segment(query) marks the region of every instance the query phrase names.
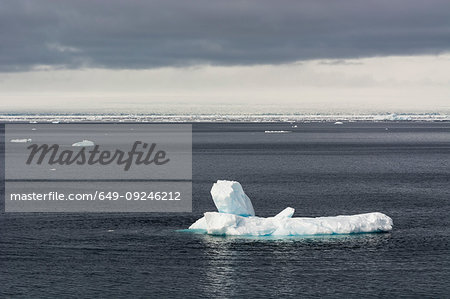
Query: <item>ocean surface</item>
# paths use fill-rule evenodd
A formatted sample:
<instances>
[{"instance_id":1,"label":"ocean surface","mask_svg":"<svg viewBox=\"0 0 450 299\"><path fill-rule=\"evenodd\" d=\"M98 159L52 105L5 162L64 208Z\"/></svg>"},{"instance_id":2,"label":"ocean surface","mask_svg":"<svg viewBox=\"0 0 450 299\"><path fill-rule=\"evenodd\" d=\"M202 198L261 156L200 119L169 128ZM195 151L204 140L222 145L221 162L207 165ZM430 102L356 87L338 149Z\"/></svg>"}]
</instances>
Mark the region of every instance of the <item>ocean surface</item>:
<instances>
[{"instance_id":1,"label":"ocean surface","mask_svg":"<svg viewBox=\"0 0 450 299\"><path fill-rule=\"evenodd\" d=\"M193 127L193 213L101 213L65 214L0 213L0 298L94 298L240 297L341 297L350 298L373 297L421 297L450 298L450 123L381 122L376 123L346 123L340 126L329 123L282 123L196 123ZM216 210L208 192L217 179L238 180L252 200L257 216L272 216L288 206L296 208L294 216L315 217L380 211L394 220L394 230L389 233L304 237L268 238L222 237L182 232L206 211ZM266 134L266 130L293 131L285 134Z\"/></svg>"}]
</instances>

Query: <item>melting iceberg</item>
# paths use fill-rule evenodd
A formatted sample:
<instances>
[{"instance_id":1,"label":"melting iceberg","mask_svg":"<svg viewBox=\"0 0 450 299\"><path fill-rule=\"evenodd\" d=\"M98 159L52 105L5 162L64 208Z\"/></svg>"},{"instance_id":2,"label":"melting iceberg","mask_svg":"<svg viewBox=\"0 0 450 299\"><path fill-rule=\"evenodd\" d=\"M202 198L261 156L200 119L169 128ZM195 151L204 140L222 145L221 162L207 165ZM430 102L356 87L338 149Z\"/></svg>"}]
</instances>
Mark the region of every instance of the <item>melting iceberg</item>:
<instances>
[{"instance_id":1,"label":"melting iceberg","mask_svg":"<svg viewBox=\"0 0 450 299\"><path fill-rule=\"evenodd\" d=\"M212 186L211 193L214 202L219 212L206 212L203 217L198 220L188 228L191 230L200 230L209 234L218 235L279 236L311 235L326 234L346 234L357 233L386 232L392 230L393 222L391 218L384 214L378 212L346 216L308 218L304 217L298 218L292 217L295 210L289 207L272 217L267 218L254 216L254 210L250 200L243 190L241 185L237 182L231 181L219 181Z\"/></svg>"},{"instance_id":2,"label":"melting iceberg","mask_svg":"<svg viewBox=\"0 0 450 299\"><path fill-rule=\"evenodd\" d=\"M84 141L77 142L73 144L72 145L72 146L83 147L93 146L95 145L93 141L86 140L82 140Z\"/></svg>"}]
</instances>

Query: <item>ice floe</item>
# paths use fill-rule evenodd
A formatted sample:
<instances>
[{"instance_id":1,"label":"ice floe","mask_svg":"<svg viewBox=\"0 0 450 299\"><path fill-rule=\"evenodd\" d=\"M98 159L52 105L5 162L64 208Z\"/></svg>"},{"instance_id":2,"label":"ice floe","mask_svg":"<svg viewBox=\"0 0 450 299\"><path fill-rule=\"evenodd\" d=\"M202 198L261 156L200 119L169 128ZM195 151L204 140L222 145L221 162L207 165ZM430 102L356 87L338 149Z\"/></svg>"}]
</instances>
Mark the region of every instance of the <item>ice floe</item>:
<instances>
[{"instance_id":1,"label":"ice floe","mask_svg":"<svg viewBox=\"0 0 450 299\"><path fill-rule=\"evenodd\" d=\"M87 140L82 140L84 141L77 142L73 144L72 145L72 146L83 147L93 146L95 145L93 141Z\"/></svg>"},{"instance_id":2,"label":"ice floe","mask_svg":"<svg viewBox=\"0 0 450 299\"><path fill-rule=\"evenodd\" d=\"M272 236L322 235L331 234L342 234L384 232L392 231L393 223L391 218L384 214L377 212L354 215L310 218L304 217L292 217L295 210L290 207L285 209L273 217L259 217L255 216L252 204L239 183L234 181L218 181L212 187L211 192L214 202L219 212L206 212L203 217L198 220L188 228L191 230L195 230L215 235Z\"/></svg>"},{"instance_id":3,"label":"ice floe","mask_svg":"<svg viewBox=\"0 0 450 299\"><path fill-rule=\"evenodd\" d=\"M32 142L32 139L28 138L24 138L20 139L11 139L10 142L15 143L27 143Z\"/></svg>"},{"instance_id":4,"label":"ice floe","mask_svg":"<svg viewBox=\"0 0 450 299\"><path fill-rule=\"evenodd\" d=\"M267 130L263 133L274 134L280 134L287 133L291 133L291 131L279 130Z\"/></svg>"}]
</instances>

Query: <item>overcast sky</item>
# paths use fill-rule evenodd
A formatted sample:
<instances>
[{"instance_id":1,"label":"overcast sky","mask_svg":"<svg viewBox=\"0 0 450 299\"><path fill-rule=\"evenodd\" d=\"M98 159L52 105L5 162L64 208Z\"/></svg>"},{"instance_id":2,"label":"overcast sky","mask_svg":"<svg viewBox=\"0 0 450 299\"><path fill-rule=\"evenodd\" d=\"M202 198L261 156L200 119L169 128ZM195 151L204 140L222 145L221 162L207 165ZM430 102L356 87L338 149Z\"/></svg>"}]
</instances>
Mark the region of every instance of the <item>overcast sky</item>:
<instances>
[{"instance_id":1,"label":"overcast sky","mask_svg":"<svg viewBox=\"0 0 450 299\"><path fill-rule=\"evenodd\" d=\"M0 110L54 110L54 105L70 99L70 111L86 110L87 102L97 109L136 110L149 112L183 109L190 105L193 113L207 105L209 110L218 112L224 105L251 111L268 112L276 108L296 112L321 112L325 109L343 112L395 110L412 111L450 111L450 59L450 1L383 0L297 1L213 1L209 0L111 1L82 1L0 0Z\"/></svg>"}]
</instances>

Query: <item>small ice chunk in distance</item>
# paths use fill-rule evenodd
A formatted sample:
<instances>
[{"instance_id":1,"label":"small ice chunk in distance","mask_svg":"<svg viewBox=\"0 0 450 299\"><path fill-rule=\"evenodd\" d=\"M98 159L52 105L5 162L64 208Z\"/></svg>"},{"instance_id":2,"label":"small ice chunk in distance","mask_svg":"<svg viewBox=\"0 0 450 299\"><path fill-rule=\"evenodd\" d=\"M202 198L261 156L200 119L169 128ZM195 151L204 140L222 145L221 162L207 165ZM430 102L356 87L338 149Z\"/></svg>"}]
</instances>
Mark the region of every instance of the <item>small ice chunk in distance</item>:
<instances>
[{"instance_id":1,"label":"small ice chunk in distance","mask_svg":"<svg viewBox=\"0 0 450 299\"><path fill-rule=\"evenodd\" d=\"M25 138L21 138L23 139L11 139L10 142L15 143L27 143L32 142L32 139L28 138L29 139Z\"/></svg>"},{"instance_id":2,"label":"small ice chunk in distance","mask_svg":"<svg viewBox=\"0 0 450 299\"><path fill-rule=\"evenodd\" d=\"M274 134L291 133L291 131L279 130L266 130L264 133Z\"/></svg>"},{"instance_id":3,"label":"small ice chunk in distance","mask_svg":"<svg viewBox=\"0 0 450 299\"><path fill-rule=\"evenodd\" d=\"M77 142L73 144L72 145L72 146L81 147L86 147L93 146L95 145L93 141L86 140L82 140L84 141Z\"/></svg>"},{"instance_id":4,"label":"small ice chunk in distance","mask_svg":"<svg viewBox=\"0 0 450 299\"><path fill-rule=\"evenodd\" d=\"M211 194L214 202L217 208L220 213L226 213L238 215L243 216L254 216L255 214L250 198L245 194L240 183L235 181L218 180L213 186L211 190Z\"/></svg>"}]
</instances>

